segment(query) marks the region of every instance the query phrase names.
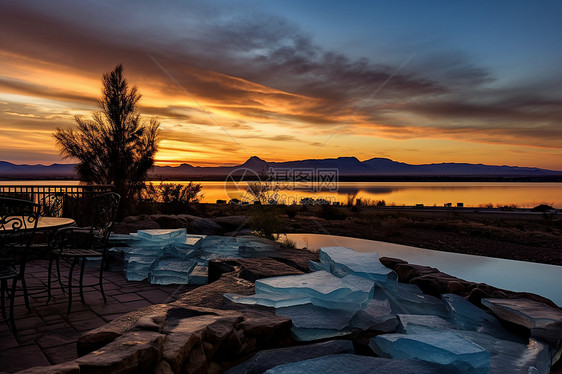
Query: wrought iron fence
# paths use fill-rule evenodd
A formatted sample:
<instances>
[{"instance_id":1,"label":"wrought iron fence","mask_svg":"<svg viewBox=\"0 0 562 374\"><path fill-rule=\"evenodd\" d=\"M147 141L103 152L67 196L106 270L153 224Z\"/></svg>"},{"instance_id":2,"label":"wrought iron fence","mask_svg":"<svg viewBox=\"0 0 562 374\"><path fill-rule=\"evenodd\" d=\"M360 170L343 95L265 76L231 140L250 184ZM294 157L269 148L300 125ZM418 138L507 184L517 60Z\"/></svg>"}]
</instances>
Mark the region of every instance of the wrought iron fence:
<instances>
[{"instance_id":1,"label":"wrought iron fence","mask_svg":"<svg viewBox=\"0 0 562 374\"><path fill-rule=\"evenodd\" d=\"M113 191L114 185L74 185L70 186L44 185L0 185L0 196L5 196L23 199L31 201L40 205L41 209L41 215L48 216L63 216L73 218L78 222L83 215L85 207L85 202L94 196L107 192Z\"/></svg>"}]
</instances>

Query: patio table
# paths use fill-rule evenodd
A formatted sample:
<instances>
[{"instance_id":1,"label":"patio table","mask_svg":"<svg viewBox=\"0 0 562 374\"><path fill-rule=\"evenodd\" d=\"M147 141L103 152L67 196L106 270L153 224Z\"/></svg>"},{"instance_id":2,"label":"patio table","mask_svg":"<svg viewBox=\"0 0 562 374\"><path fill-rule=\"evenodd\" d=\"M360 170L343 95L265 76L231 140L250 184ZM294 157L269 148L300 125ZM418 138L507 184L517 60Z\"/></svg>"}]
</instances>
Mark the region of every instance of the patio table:
<instances>
[{"instance_id":1,"label":"patio table","mask_svg":"<svg viewBox=\"0 0 562 374\"><path fill-rule=\"evenodd\" d=\"M75 220L71 218L59 217L39 217L37 221L36 232L45 232L49 238L55 233L55 231L61 228L75 225ZM45 244L31 245L27 253L31 255L36 254L45 253L45 250L51 250L49 243L51 239L47 239ZM47 290L42 287L27 287L27 295L37 295L47 291L50 299L50 286ZM8 234L13 230L10 227L10 216L8 216L4 222L0 222L0 236L3 232ZM27 255L24 255L23 261L20 265L20 271L22 271L22 276L25 280L25 270L28 260ZM30 308L26 297L26 305L28 309Z\"/></svg>"},{"instance_id":2,"label":"patio table","mask_svg":"<svg viewBox=\"0 0 562 374\"><path fill-rule=\"evenodd\" d=\"M39 231L53 231L63 227L71 226L75 224L75 222L72 218L58 217L39 217L36 230ZM12 231L11 227L5 227L0 225L0 231ZM6 222L10 222L10 217L7 217Z\"/></svg>"}]
</instances>

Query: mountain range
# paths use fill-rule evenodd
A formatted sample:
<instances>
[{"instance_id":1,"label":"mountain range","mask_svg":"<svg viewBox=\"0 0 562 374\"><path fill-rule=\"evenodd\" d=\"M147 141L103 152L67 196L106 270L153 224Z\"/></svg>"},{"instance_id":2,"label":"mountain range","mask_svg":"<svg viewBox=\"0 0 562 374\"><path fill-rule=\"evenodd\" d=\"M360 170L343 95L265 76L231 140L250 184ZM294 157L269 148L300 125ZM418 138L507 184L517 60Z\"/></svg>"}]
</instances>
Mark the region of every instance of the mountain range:
<instances>
[{"instance_id":1,"label":"mountain range","mask_svg":"<svg viewBox=\"0 0 562 374\"><path fill-rule=\"evenodd\" d=\"M529 167L503 166L463 163L438 163L414 165L395 161L385 158L374 158L360 162L356 157L344 157L321 159L312 159L282 162L268 162L252 155L244 164L234 166L202 167L183 164L175 167L167 166L156 166L148 173L151 179L182 179L199 178L197 179L224 177L232 173L240 175L250 170L259 175L271 169L278 173L287 170L332 170L337 169L339 176L350 177L514 177L562 177L562 171L549 170ZM17 179L22 178L49 179L76 178L74 164L30 165L22 164L18 165L0 160L0 179Z\"/></svg>"}]
</instances>

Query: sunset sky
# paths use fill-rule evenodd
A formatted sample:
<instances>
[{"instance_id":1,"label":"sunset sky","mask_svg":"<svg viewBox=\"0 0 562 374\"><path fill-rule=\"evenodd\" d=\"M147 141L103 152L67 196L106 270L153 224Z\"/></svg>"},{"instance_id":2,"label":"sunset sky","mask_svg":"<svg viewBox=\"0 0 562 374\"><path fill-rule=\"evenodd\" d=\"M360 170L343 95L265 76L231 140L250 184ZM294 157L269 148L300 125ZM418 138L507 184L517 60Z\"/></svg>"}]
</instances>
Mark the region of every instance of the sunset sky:
<instances>
[{"instance_id":1,"label":"sunset sky","mask_svg":"<svg viewBox=\"0 0 562 374\"><path fill-rule=\"evenodd\" d=\"M562 1L306 1L298 0L268 1L27 1L23 2L0 0L0 160L18 163L74 162L61 159L51 134L56 128L74 126L74 115L91 116L100 95L101 76L122 62L127 79L141 90L140 112L147 121L155 115L161 123L160 149L156 159L159 165L187 163L204 166L240 164L254 154L268 161L354 156L362 160L381 156L408 163L461 162L531 166L562 170Z\"/></svg>"}]
</instances>

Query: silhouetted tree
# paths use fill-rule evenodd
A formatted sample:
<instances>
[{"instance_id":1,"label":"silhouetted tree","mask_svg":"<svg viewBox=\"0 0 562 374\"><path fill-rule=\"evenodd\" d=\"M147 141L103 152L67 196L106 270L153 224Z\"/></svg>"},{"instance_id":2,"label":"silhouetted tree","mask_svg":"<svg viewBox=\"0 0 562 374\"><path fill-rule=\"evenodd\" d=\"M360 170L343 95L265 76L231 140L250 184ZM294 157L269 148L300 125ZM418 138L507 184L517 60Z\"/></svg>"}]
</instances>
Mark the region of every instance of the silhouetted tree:
<instances>
[{"instance_id":1,"label":"silhouetted tree","mask_svg":"<svg viewBox=\"0 0 562 374\"><path fill-rule=\"evenodd\" d=\"M57 128L54 137L62 155L66 158L73 157L79 161L76 167L80 180L87 183L108 184L114 184L116 192L122 196L122 208L127 209L131 198L139 193L145 186L148 171L154 165L154 156L158 148L157 141L159 124L154 118L148 123L142 123L136 105L142 96L135 86L130 87L123 76L123 65L117 65L114 70L103 75L102 84L102 96L98 103L101 111L93 113L93 120L84 120L78 116L74 117L78 127L69 129Z\"/></svg>"}]
</instances>

